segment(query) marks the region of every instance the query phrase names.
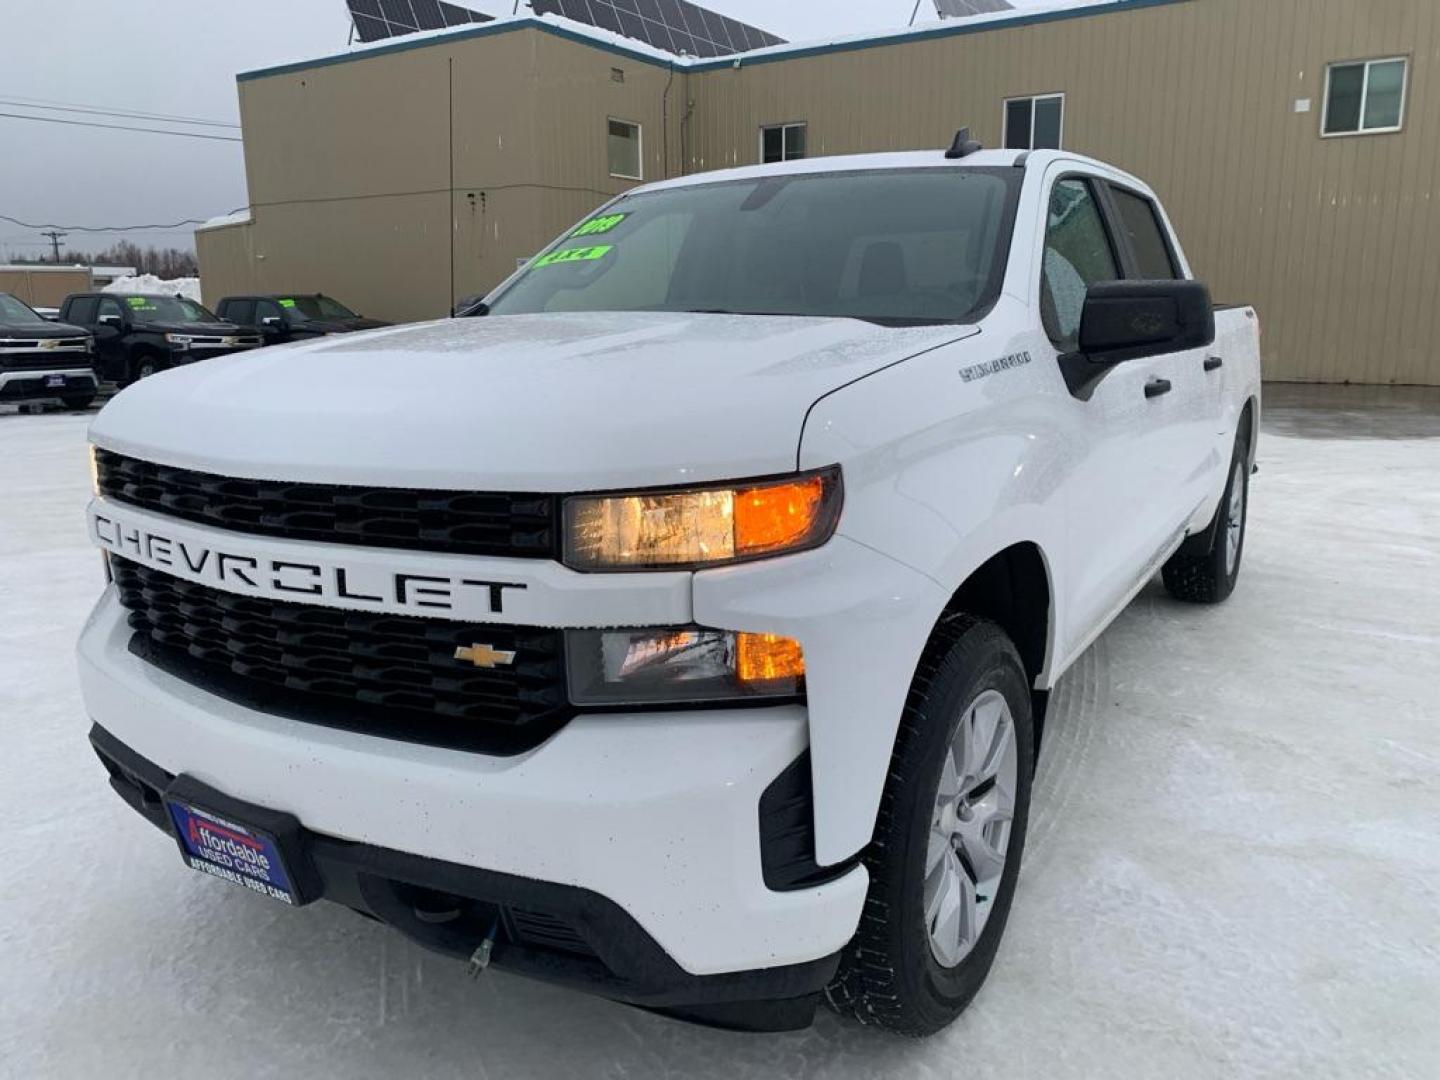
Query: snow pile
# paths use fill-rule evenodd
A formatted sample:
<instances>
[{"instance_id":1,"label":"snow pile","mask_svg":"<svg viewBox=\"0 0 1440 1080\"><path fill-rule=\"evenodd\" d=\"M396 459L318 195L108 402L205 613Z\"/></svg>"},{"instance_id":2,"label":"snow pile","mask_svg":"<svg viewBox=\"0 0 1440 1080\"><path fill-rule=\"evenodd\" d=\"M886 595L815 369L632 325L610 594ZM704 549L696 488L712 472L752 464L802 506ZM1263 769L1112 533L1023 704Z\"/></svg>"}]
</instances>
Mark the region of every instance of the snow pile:
<instances>
[{"instance_id":1,"label":"snow pile","mask_svg":"<svg viewBox=\"0 0 1440 1080\"><path fill-rule=\"evenodd\" d=\"M190 277L166 280L151 274L122 277L104 287L103 292L126 294L167 294L183 296L196 302L201 301L200 278Z\"/></svg>"},{"instance_id":2,"label":"snow pile","mask_svg":"<svg viewBox=\"0 0 1440 1080\"><path fill-rule=\"evenodd\" d=\"M253 223L249 208L210 218L196 228L196 232L236 225Z\"/></svg>"}]
</instances>

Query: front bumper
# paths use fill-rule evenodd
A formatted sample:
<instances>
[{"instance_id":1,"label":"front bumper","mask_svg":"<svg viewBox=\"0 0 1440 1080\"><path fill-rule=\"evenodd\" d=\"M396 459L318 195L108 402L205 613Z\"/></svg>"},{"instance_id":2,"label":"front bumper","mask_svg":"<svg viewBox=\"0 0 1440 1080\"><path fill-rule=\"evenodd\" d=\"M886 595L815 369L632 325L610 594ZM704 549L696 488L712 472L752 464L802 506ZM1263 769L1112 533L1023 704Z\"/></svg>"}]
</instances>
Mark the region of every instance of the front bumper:
<instances>
[{"instance_id":1,"label":"front bumper","mask_svg":"<svg viewBox=\"0 0 1440 1080\"><path fill-rule=\"evenodd\" d=\"M94 373L88 368L56 368L45 370L0 371L0 401L37 400L96 393L97 383ZM64 381L59 387L47 385L54 377Z\"/></svg>"},{"instance_id":2,"label":"front bumper","mask_svg":"<svg viewBox=\"0 0 1440 1080\"><path fill-rule=\"evenodd\" d=\"M718 999L792 997L819 989L857 924L868 882L864 868L854 867L827 883L782 893L765 885L757 814L762 794L808 746L804 706L669 713L580 715L539 748L515 757L499 758L360 735L262 713L214 696L145 663L130 652L126 616L111 587L91 615L78 645L82 689L93 721L159 774L187 774L234 799L295 815L325 857L370 867L380 878L410 881L423 867L429 887L494 903L508 902L510 887L539 890L587 909L614 912L591 922L593 947L614 979L590 988L641 1004L672 1007ZM376 914L372 903L356 904L349 871L336 871L335 898ZM645 975L664 956L664 978Z\"/></svg>"},{"instance_id":3,"label":"front bumper","mask_svg":"<svg viewBox=\"0 0 1440 1080\"><path fill-rule=\"evenodd\" d=\"M687 974L620 906L589 890L458 865L302 830L298 845L318 895L383 921L422 946L462 960L470 958L482 941L493 937L492 963L511 971L699 1022L750 1030L788 1030L809 1024L817 997L837 970L838 954L779 968L701 976ZM110 784L125 802L159 829L171 834L162 794L175 778L96 725L90 732L91 743L110 776ZM234 817L249 819L241 805L226 808Z\"/></svg>"},{"instance_id":4,"label":"front bumper","mask_svg":"<svg viewBox=\"0 0 1440 1080\"><path fill-rule=\"evenodd\" d=\"M263 342L248 342L243 344L227 345L209 345L191 346L185 349L171 348L171 361L173 365L182 365L221 356L226 356L263 347Z\"/></svg>"}]
</instances>

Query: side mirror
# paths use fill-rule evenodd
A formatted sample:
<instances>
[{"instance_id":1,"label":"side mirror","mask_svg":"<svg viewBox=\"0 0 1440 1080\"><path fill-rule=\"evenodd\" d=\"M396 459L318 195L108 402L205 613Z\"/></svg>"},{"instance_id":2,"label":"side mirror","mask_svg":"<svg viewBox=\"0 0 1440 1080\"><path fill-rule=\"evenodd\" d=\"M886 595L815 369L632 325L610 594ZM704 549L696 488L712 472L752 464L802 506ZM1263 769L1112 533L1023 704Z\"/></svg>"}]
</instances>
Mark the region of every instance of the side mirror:
<instances>
[{"instance_id":1,"label":"side mirror","mask_svg":"<svg viewBox=\"0 0 1440 1080\"><path fill-rule=\"evenodd\" d=\"M99 324L112 327L119 328L123 325L123 320L121 316L110 314L99 316Z\"/></svg>"},{"instance_id":2,"label":"side mirror","mask_svg":"<svg viewBox=\"0 0 1440 1080\"><path fill-rule=\"evenodd\" d=\"M1203 282L1183 280L1105 282L1089 286L1083 308L1078 349L1091 364L1109 364L1163 354L1206 347L1215 340L1214 313L1208 288Z\"/></svg>"},{"instance_id":3,"label":"side mirror","mask_svg":"<svg viewBox=\"0 0 1440 1080\"><path fill-rule=\"evenodd\" d=\"M277 316L267 316L262 318L261 325L270 328L277 328L282 324L283 320Z\"/></svg>"}]
</instances>

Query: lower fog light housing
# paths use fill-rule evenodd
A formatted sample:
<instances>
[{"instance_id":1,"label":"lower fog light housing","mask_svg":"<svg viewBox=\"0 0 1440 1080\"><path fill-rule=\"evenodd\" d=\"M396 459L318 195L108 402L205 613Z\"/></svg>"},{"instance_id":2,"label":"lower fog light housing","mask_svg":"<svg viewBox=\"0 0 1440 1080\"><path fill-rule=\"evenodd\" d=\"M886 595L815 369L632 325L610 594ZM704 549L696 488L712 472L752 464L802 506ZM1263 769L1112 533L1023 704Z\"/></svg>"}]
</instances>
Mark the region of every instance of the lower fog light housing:
<instances>
[{"instance_id":1,"label":"lower fog light housing","mask_svg":"<svg viewBox=\"0 0 1440 1080\"><path fill-rule=\"evenodd\" d=\"M804 651L796 640L778 635L691 627L567 631L567 663L570 701L577 706L703 705L766 699L797 699L804 693Z\"/></svg>"}]
</instances>

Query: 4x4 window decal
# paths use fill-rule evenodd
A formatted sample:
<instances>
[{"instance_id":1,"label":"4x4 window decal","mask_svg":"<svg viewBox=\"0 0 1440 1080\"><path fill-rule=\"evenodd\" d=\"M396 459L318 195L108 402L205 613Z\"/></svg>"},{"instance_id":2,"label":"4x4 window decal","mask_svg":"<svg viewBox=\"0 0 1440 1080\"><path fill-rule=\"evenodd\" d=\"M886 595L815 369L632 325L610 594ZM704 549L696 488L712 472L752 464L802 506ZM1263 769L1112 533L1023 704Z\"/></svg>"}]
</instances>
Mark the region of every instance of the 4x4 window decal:
<instances>
[{"instance_id":1,"label":"4x4 window decal","mask_svg":"<svg viewBox=\"0 0 1440 1080\"><path fill-rule=\"evenodd\" d=\"M600 245L598 246L570 248L554 251L537 259L534 264L534 268L540 268L556 264L585 261L591 261L601 259L613 249L613 245Z\"/></svg>"}]
</instances>

